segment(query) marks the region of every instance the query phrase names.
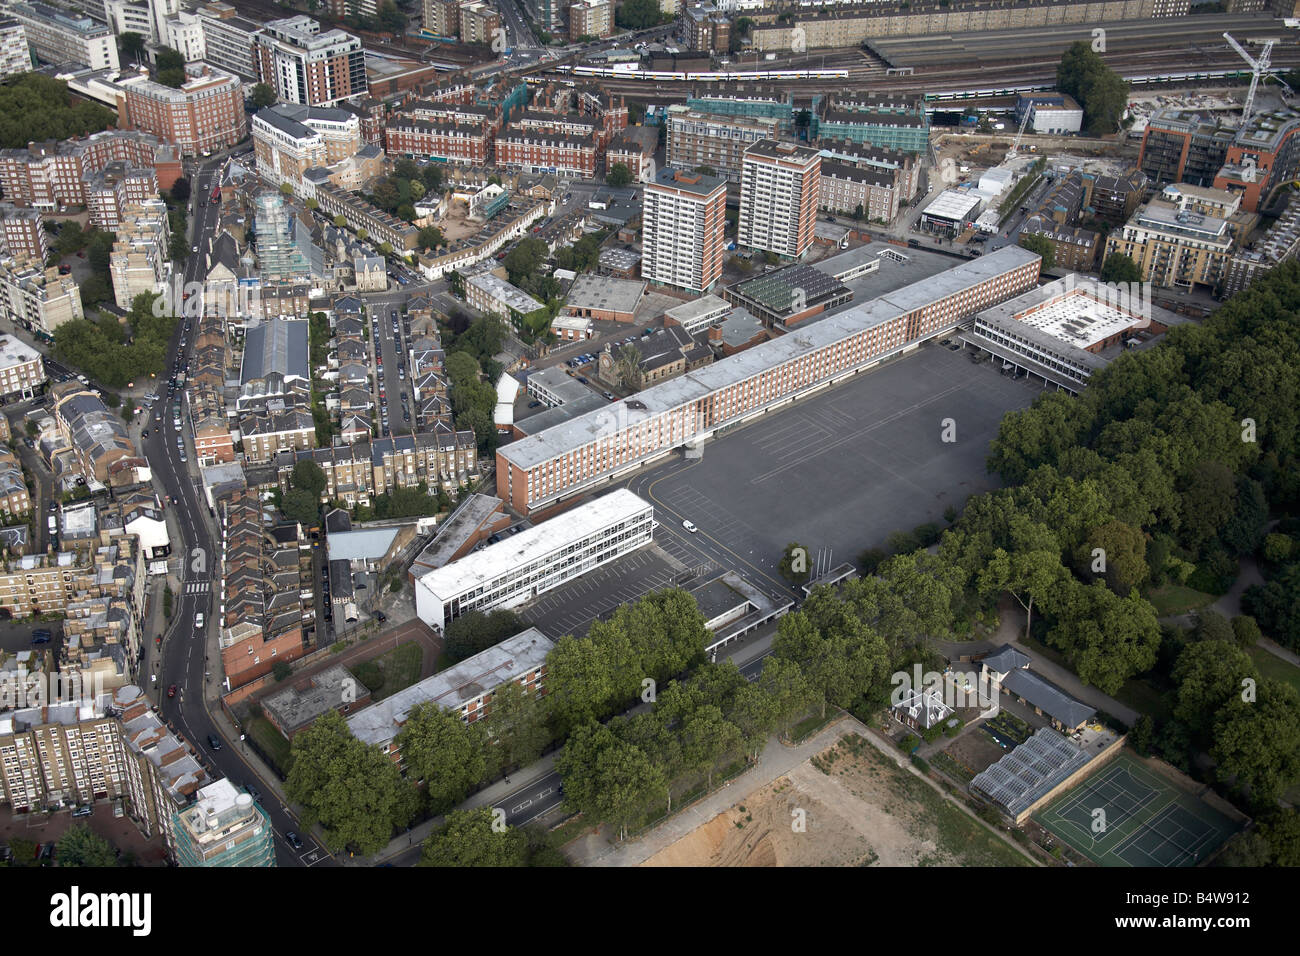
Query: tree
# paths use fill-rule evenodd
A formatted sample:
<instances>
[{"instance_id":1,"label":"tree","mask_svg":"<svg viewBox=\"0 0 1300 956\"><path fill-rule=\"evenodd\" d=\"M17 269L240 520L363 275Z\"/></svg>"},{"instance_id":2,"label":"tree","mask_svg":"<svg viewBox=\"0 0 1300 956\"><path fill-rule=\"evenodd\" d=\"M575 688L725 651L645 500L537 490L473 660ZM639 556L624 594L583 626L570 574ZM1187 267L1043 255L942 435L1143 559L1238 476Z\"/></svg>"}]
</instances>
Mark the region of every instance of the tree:
<instances>
[{"instance_id":1,"label":"tree","mask_svg":"<svg viewBox=\"0 0 1300 956\"><path fill-rule=\"evenodd\" d=\"M695 167L694 172L710 176L718 176L717 171L714 167L707 165L702 165Z\"/></svg>"},{"instance_id":2,"label":"tree","mask_svg":"<svg viewBox=\"0 0 1300 956\"><path fill-rule=\"evenodd\" d=\"M492 696L491 708L484 722L488 735L496 743L493 747L495 763L507 768L527 766L537 760L552 739L547 723L549 708L547 698L531 692L514 680L499 686Z\"/></svg>"},{"instance_id":3,"label":"tree","mask_svg":"<svg viewBox=\"0 0 1300 956\"><path fill-rule=\"evenodd\" d=\"M276 93L273 87L266 83L259 82L253 86L251 97L252 106L256 109L261 109L273 105L277 99Z\"/></svg>"},{"instance_id":4,"label":"tree","mask_svg":"<svg viewBox=\"0 0 1300 956\"><path fill-rule=\"evenodd\" d=\"M773 654L798 664L810 687L820 700L820 714L825 717L827 703L845 708L884 677L888 668L888 651L883 639L869 628L849 605L841 600L828 588L818 588L799 611L782 617L773 646Z\"/></svg>"},{"instance_id":5,"label":"tree","mask_svg":"<svg viewBox=\"0 0 1300 956\"><path fill-rule=\"evenodd\" d=\"M277 682L281 682L288 678L292 673L292 669L289 663L283 660L276 660L272 667L272 675Z\"/></svg>"},{"instance_id":6,"label":"tree","mask_svg":"<svg viewBox=\"0 0 1300 956\"><path fill-rule=\"evenodd\" d=\"M291 488L306 491L311 494L314 500L320 500L324 494L327 487L327 479L323 470L317 463L307 458L296 462L291 472L290 479Z\"/></svg>"},{"instance_id":7,"label":"tree","mask_svg":"<svg viewBox=\"0 0 1300 956\"><path fill-rule=\"evenodd\" d=\"M1230 623L1224 616L1209 608L1196 612L1194 632L1196 639L1200 641L1219 641L1229 644L1235 643L1235 636Z\"/></svg>"},{"instance_id":8,"label":"tree","mask_svg":"<svg viewBox=\"0 0 1300 956\"><path fill-rule=\"evenodd\" d=\"M287 182L282 182L278 190L286 197L293 195L293 187L291 183Z\"/></svg>"},{"instance_id":9,"label":"tree","mask_svg":"<svg viewBox=\"0 0 1300 956\"><path fill-rule=\"evenodd\" d=\"M187 202L191 195L191 185L189 179L180 176L174 183L170 191L172 199L180 203Z\"/></svg>"},{"instance_id":10,"label":"tree","mask_svg":"<svg viewBox=\"0 0 1300 956\"><path fill-rule=\"evenodd\" d=\"M533 277L550 251L544 242L534 239L523 239L514 246L503 261L512 283L518 284Z\"/></svg>"},{"instance_id":11,"label":"tree","mask_svg":"<svg viewBox=\"0 0 1300 956\"><path fill-rule=\"evenodd\" d=\"M1099 275L1104 283L1119 283L1138 282L1142 281L1142 272L1134 260L1126 254L1114 252L1107 255Z\"/></svg>"},{"instance_id":12,"label":"tree","mask_svg":"<svg viewBox=\"0 0 1300 956\"><path fill-rule=\"evenodd\" d=\"M91 830L85 823L76 822L57 840L57 852L58 862L61 867L92 867L101 868L118 866L117 855L109 842Z\"/></svg>"},{"instance_id":13,"label":"tree","mask_svg":"<svg viewBox=\"0 0 1300 956\"><path fill-rule=\"evenodd\" d=\"M1011 552L998 547L977 580L979 592L986 595L1005 591L1011 594L1026 611L1026 635L1031 630L1034 601L1053 598L1061 589L1067 577L1058 554L1044 540L1039 547Z\"/></svg>"},{"instance_id":14,"label":"tree","mask_svg":"<svg viewBox=\"0 0 1300 956\"><path fill-rule=\"evenodd\" d=\"M807 548L794 542L787 544L779 569L782 576L792 584L797 585L802 584L809 580L811 573L809 568Z\"/></svg>"},{"instance_id":15,"label":"tree","mask_svg":"<svg viewBox=\"0 0 1300 956\"><path fill-rule=\"evenodd\" d=\"M524 629L525 625L517 615L506 609L496 609L486 614L476 610L469 611L452 620L447 626L444 633L444 651L451 663L456 663L493 646Z\"/></svg>"},{"instance_id":16,"label":"tree","mask_svg":"<svg viewBox=\"0 0 1300 956\"><path fill-rule=\"evenodd\" d=\"M168 69L160 69L157 73L157 80L160 84L171 88L178 89L184 86L188 78L184 68L170 68Z\"/></svg>"},{"instance_id":17,"label":"tree","mask_svg":"<svg viewBox=\"0 0 1300 956\"><path fill-rule=\"evenodd\" d=\"M424 249L433 249L443 245L444 239L441 230L434 226L426 226L419 231L417 240L420 247Z\"/></svg>"},{"instance_id":18,"label":"tree","mask_svg":"<svg viewBox=\"0 0 1300 956\"><path fill-rule=\"evenodd\" d=\"M1239 695L1231 699L1216 718L1210 755L1215 761L1219 779L1248 795L1253 803L1262 807L1272 807L1286 788L1300 778L1300 694L1288 684L1266 677L1258 682L1256 700L1246 701Z\"/></svg>"},{"instance_id":19,"label":"tree","mask_svg":"<svg viewBox=\"0 0 1300 956\"><path fill-rule=\"evenodd\" d=\"M1102 579L1116 595L1123 597L1146 581L1150 574L1146 561L1147 542L1140 530L1117 520L1092 528L1082 545L1076 550L1075 567L1086 580Z\"/></svg>"},{"instance_id":20,"label":"tree","mask_svg":"<svg viewBox=\"0 0 1300 956\"><path fill-rule=\"evenodd\" d=\"M1155 663L1160 640L1160 632L1153 607L1135 593L1120 599L1099 580L1088 587L1071 581L1066 590L1066 597L1058 603L1055 625L1048 635L1048 642L1063 651L1082 680L1108 694L1116 694L1128 678L1151 668Z\"/></svg>"},{"instance_id":21,"label":"tree","mask_svg":"<svg viewBox=\"0 0 1300 956\"><path fill-rule=\"evenodd\" d=\"M1233 638L1239 647L1247 649L1256 645L1262 636L1260 629L1256 620L1248 615L1239 615L1231 618L1231 627L1233 634Z\"/></svg>"},{"instance_id":22,"label":"tree","mask_svg":"<svg viewBox=\"0 0 1300 956\"><path fill-rule=\"evenodd\" d=\"M304 489L294 488L282 496L281 510L288 519L307 527L313 527L319 523L320 515L320 506L319 497Z\"/></svg>"},{"instance_id":23,"label":"tree","mask_svg":"<svg viewBox=\"0 0 1300 956\"><path fill-rule=\"evenodd\" d=\"M179 51L169 47L160 47L155 54L155 66L159 71L179 69L183 71L185 67L185 58Z\"/></svg>"},{"instance_id":24,"label":"tree","mask_svg":"<svg viewBox=\"0 0 1300 956\"><path fill-rule=\"evenodd\" d=\"M138 32L126 31L118 35L118 43L121 63L125 64L129 61L137 61L144 55L146 44L146 38Z\"/></svg>"},{"instance_id":25,"label":"tree","mask_svg":"<svg viewBox=\"0 0 1300 956\"><path fill-rule=\"evenodd\" d=\"M1116 131L1121 116L1127 105L1128 84L1106 66L1104 61L1088 42L1080 41L1071 45L1063 55L1057 70L1057 89L1078 101L1084 110L1084 124L1091 136L1107 135Z\"/></svg>"},{"instance_id":26,"label":"tree","mask_svg":"<svg viewBox=\"0 0 1300 956\"><path fill-rule=\"evenodd\" d=\"M344 228L346 225L346 218L340 214L333 217L333 225L337 228Z\"/></svg>"},{"instance_id":27,"label":"tree","mask_svg":"<svg viewBox=\"0 0 1300 956\"><path fill-rule=\"evenodd\" d=\"M622 162L616 162L610 167L606 178L607 184L613 187L623 187L628 185L632 180L632 175L627 165Z\"/></svg>"},{"instance_id":28,"label":"tree","mask_svg":"<svg viewBox=\"0 0 1300 956\"><path fill-rule=\"evenodd\" d=\"M771 703L773 720L780 729L783 736L787 735L791 723L807 712L815 696L804 677L802 670L796 662L775 656L769 656L764 662L758 682L758 688Z\"/></svg>"},{"instance_id":29,"label":"tree","mask_svg":"<svg viewBox=\"0 0 1300 956\"><path fill-rule=\"evenodd\" d=\"M1243 690L1243 682L1247 680L1258 681L1258 676L1253 662L1245 652L1232 645L1217 641L1202 641L1188 645L1179 656L1171 673L1171 679L1175 685L1173 717L1186 727L1194 740L1207 742L1218 713Z\"/></svg>"},{"instance_id":30,"label":"tree","mask_svg":"<svg viewBox=\"0 0 1300 956\"><path fill-rule=\"evenodd\" d=\"M617 8L615 17L616 25L622 29L641 30L656 25L660 19L660 8L657 0L627 0Z\"/></svg>"},{"instance_id":31,"label":"tree","mask_svg":"<svg viewBox=\"0 0 1300 956\"><path fill-rule=\"evenodd\" d=\"M1182 526L1179 530L1179 538L1192 552L1198 552L1217 535L1236 511L1236 484L1232 471L1220 461L1202 461L1195 465L1182 490Z\"/></svg>"},{"instance_id":32,"label":"tree","mask_svg":"<svg viewBox=\"0 0 1300 956\"><path fill-rule=\"evenodd\" d=\"M292 767L284 787L288 798L303 807L302 821L305 828L321 824L326 846L334 852L350 846L364 854L376 853L390 841L394 828L407 825L418 807L418 795L412 786L402 779L396 764L379 748L363 744L352 735L343 717L332 708L293 738Z\"/></svg>"},{"instance_id":33,"label":"tree","mask_svg":"<svg viewBox=\"0 0 1300 956\"><path fill-rule=\"evenodd\" d=\"M34 72L27 72L0 84L0 148L21 148L34 141L60 140L89 135L112 126L116 120L115 112L90 101L72 102L66 83Z\"/></svg>"},{"instance_id":34,"label":"tree","mask_svg":"<svg viewBox=\"0 0 1300 956\"><path fill-rule=\"evenodd\" d=\"M430 812L436 814L443 813L463 801L469 790L483 779L487 766L487 739L484 729L478 721L467 724L455 713L430 702L418 705L411 710L395 741L411 779L424 782Z\"/></svg>"},{"instance_id":35,"label":"tree","mask_svg":"<svg viewBox=\"0 0 1300 956\"><path fill-rule=\"evenodd\" d=\"M1041 269L1046 270L1053 269L1055 262L1055 245L1044 236L1033 234L1022 234L1019 238L1019 245L1028 250L1041 256L1042 260Z\"/></svg>"},{"instance_id":36,"label":"tree","mask_svg":"<svg viewBox=\"0 0 1300 956\"><path fill-rule=\"evenodd\" d=\"M528 865L528 840L522 831L508 826L498 830L494 825L494 811L489 806L472 810L457 810L449 813L443 825L432 832L423 845L419 867L519 867Z\"/></svg>"},{"instance_id":37,"label":"tree","mask_svg":"<svg viewBox=\"0 0 1300 956\"><path fill-rule=\"evenodd\" d=\"M608 821L618 828L620 839L626 838L629 824L653 802L659 802L667 793L667 783L662 770L642 749L618 739L607 726L588 722L576 729L556 759L555 766L562 778L566 804L596 820Z\"/></svg>"}]
</instances>

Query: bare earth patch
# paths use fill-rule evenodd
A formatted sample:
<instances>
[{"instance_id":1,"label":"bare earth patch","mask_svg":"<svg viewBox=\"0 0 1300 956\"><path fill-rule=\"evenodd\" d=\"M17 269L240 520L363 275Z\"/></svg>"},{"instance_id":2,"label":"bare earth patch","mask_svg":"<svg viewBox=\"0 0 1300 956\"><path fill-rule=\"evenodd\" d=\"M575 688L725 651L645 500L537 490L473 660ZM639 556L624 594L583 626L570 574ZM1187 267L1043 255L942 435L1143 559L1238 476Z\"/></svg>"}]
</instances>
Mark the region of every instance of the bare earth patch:
<instances>
[{"instance_id":1,"label":"bare earth patch","mask_svg":"<svg viewBox=\"0 0 1300 956\"><path fill-rule=\"evenodd\" d=\"M1029 865L1030 861L942 797L927 784L895 764L862 737L852 734L706 823L646 861L650 866L834 866ZM796 811L803 811L804 832L795 831Z\"/></svg>"}]
</instances>

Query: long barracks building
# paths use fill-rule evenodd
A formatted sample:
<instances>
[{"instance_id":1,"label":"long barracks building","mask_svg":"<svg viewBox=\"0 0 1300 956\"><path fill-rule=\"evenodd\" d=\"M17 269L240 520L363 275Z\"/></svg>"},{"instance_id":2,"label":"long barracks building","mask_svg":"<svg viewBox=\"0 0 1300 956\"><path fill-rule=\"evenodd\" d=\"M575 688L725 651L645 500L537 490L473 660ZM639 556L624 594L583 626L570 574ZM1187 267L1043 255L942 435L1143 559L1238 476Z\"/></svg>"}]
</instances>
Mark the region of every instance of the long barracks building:
<instances>
[{"instance_id":1,"label":"long barracks building","mask_svg":"<svg viewBox=\"0 0 1300 956\"><path fill-rule=\"evenodd\" d=\"M1041 257L1017 246L1008 246L984 256L689 373L500 448L497 453L497 494L520 514L542 513L587 493L679 447L694 446L726 429L841 381L913 346L923 339L948 332L975 313L1034 288L1040 275Z\"/></svg>"}]
</instances>

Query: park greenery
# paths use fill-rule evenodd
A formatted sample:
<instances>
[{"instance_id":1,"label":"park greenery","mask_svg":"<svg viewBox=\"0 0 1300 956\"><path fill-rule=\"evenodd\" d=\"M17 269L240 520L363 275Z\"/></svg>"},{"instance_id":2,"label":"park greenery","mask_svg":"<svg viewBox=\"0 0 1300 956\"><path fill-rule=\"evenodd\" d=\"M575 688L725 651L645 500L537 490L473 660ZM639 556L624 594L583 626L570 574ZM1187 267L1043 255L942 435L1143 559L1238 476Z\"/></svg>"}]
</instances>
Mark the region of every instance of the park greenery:
<instances>
[{"instance_id":1,"label":"park greenery","mask_svg":"<svg viewBox=\"0 0 1300 956\"><path fill-rule=\"evenodd\" d=\"M96 103L84 100L74 102L70 96L66 83L37 73L27 72L0 85L0 148L25 148L29 143L82 137L114 126L116 121L114 112Z\"/></svg>"},{"instance_id":2,"label":"park greenery","mask_svg":"<svg viewBox=\"0 0 1300 956\"><path fill-rule=\"evenodd\" d=\"M80 369L101 384L119 388L162 372L169 358L169 343L177 323L176 316L155 314L154 302L158 293L142 293L134 298L124 325L113 315L103 315L97 320L86 318L63 323L55 330L54 355L60 361Z\"/></svg>"},{"instance_id":3,"label":"park greenery","mask_svg":"<svg viewBox=\"0 0 1300 956\"><path fill-rule=\"evenodd\" d=\"M663 17L659 3L655 0L627 0L617 8L615 18L616 26L623 29L632 30L641 30L657 25Z\"/></svg>"},{"instance_id":4,"label":"park greenery","mask_svg":"<svg viewBox=\"0 0 1300 956\"><path fill-rule=\"evenodd\" d=\"M1084 110L1084 130L1091 136L1103 136L1115 133L1127 106L1128 83L1107 66L1101 56L1085 41L1076 41L1065 51L1057 69L1057 90L1074 98Z\"/></svg>"},{"instance_id":5,"label":"park greenery","mask_svg":"<svg viewBox=\"0 0 1300 956\"><path fill-rule=\"evenodd\" d=\"M395 162L392 173L377 180L372 184L371 191L366 198L377 207L407 222L417 219L414 204L427 196L435 196L442 191L443 171L435 164L420 165L409 159L400 159Z\"/></svg>"}]
</instances>

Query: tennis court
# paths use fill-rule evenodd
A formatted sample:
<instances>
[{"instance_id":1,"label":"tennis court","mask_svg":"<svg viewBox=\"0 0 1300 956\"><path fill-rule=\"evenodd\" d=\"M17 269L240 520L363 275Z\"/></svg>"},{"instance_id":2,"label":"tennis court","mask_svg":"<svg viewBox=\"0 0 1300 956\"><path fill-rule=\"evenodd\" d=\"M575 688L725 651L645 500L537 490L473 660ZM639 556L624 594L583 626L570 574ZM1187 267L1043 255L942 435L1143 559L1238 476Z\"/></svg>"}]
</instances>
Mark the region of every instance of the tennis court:
<instances>
[{"instance_id":1,"label":"tennis court","mask_svg":"<svg viewBox=\"0 0 1300 956\"><path fill-rule=\"evenodd\" d=\"M1193 866L1205 859L1239 828L1235 822L1170 781L1149 770L1129 753L1122 753L1091 778L1058 798L1033 817L1046 829L1092 861L1102 866L1159 867Z\"/></svg>"}]
</instances>

